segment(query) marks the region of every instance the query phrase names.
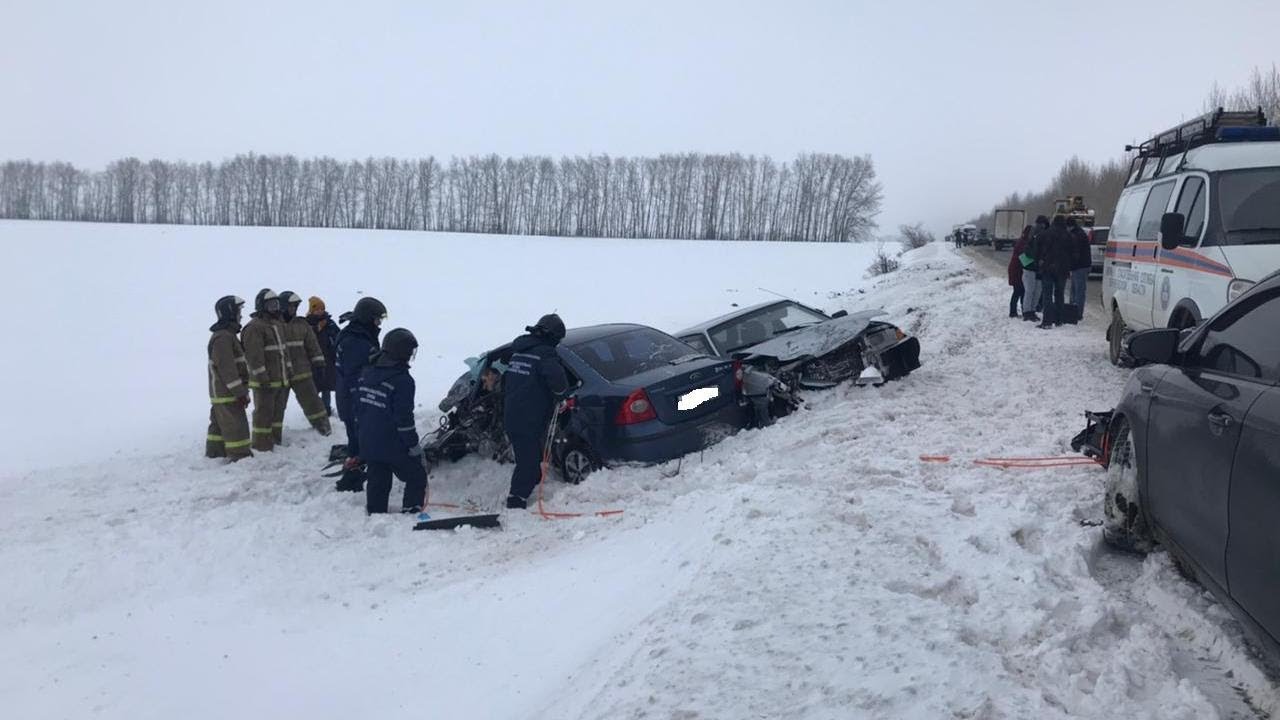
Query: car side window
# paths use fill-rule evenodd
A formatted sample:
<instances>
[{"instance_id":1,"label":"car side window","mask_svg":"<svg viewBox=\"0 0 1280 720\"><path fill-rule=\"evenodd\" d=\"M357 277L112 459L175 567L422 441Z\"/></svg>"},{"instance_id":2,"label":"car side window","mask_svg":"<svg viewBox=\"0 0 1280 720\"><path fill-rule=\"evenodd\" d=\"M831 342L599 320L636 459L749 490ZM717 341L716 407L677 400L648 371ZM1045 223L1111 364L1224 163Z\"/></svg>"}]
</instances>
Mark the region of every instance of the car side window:
<instances>
[{"instance_id":1,"label":"car side window","mask_svg":"<svg viewBox=\"0 0 1280 720\"><path fill-rule=\"evenodd\" d=\"M1194 247L1199 244L1200 237L1204 228L1206 203L1206 185L1203 179L1197 176L1193 176L1186 179L1183 185L1175 211L1183 215L1185 219L1185 239L1182 245Z\"/></svg>"},{"instance_id":2,"label":"car side window","mask_svg":"<svg viewBox=\"0 0 1280 720\"><path fill-rule=\"evenodd\" d=\"M1147 195L1147 188L1139 188L1127 191L1122 195L1117 207L1111 230L1112 237L1116 239L1131 239L1135 236L1141 209Z\"/></svg>"},{"instance_id":3,"label":"car side window","mask_svg":"<svg viewBox=\"0 0 1280 720\"><path fill-rule=\"evenodd\" d=\"M1156 241L1161 219L1167 207L1175 185L1173 180L1154 185L1148 196L1138 224L1137 241Z\"/></svg>"},{"instance_id":4,"label":"car side window","mask_svg":"<svg viewBox=\"0 0 1280 720\"><path fill-rule=\"evenodd\" d=\"M1240 377L1271 382L1280 380L1280 314L1280 290L1274 290L1243 301L1212 320L1198 347L1188 359L1187 366L1219 372Z\"/></svg>"}]
</instances>

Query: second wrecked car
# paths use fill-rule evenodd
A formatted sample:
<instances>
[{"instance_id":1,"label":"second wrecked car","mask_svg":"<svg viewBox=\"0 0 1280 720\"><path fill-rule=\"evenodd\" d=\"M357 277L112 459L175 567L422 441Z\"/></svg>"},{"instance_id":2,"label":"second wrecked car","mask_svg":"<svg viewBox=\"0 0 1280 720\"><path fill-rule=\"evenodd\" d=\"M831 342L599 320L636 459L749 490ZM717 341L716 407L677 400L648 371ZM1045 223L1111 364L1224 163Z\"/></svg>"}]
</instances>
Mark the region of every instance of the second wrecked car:
<instances>
[{"instance_id":1,"label":"second wrecked car","mask_svg":"<svg viewBox=\"0 0 1280 720\"><path fill-rule=\"evenodd\" d=\"M679 339L710 355L735 358L777 377L785 383L808 389L826 389L850 379L858 379L861 383L877 384L902 377L919 367L920 342L892 324L873 319L886 314L875 310L849 314L842 311L830 315L788 298L741 309L674 333Z\"/></svg>"}]
</instances>

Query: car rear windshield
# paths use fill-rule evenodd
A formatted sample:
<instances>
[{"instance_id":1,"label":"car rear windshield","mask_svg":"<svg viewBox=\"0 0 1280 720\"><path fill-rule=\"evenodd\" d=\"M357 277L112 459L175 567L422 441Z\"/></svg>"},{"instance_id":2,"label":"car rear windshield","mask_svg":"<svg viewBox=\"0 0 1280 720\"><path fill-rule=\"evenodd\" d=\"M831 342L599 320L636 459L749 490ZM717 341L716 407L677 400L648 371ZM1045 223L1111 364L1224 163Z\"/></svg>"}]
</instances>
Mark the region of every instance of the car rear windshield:
<instances>
[{"instance_id":1,"label":"car rear windshield","mask_svg":"<svg viewBox=\"0 0 1280 720\"><path fill-rule=\"evenodd\" d=\"M755 345L797 328L824 322L830 318L792 302L781 302L760 309L713 327L709 332L713 341L722 354L726 355L743 348Z\"/></svg>"},{"instance_id":2,"label":"car rear windshield","mask_svg":"<svg viewBox=\"0 0 1280 720\"><path fill-rule=\"evenodd\" d=\"M1094 229L1092 232L1091 243L1097 245L1105 245L1107 242L1109 234L1109 228L1103 228L1101 229Z\"/></svg>"},{"instance_id":3,"label":"car rear windshield","mask_svg":"<svg viewBox=\"0 0 1280 720\"><path fill-rule=\"evenodd\" d=\"M1221 219L1222 243L1228 245L1269 244L1280 244L1280 168L1260 168L1224 172L1219 175L1217 198Z\"/></svg>"},{"instance_id":4,"label":"car rear windshield","mask_svg":"<svg viewBox=\"0 0 1280 720\"><path fill-rule=\"evenodd\" d=\"M660 367L703 356L700 352L673 337L649 328L639 328L573 345L568 348L608 381L616 381Z\"/></svg>"}]
</instances>

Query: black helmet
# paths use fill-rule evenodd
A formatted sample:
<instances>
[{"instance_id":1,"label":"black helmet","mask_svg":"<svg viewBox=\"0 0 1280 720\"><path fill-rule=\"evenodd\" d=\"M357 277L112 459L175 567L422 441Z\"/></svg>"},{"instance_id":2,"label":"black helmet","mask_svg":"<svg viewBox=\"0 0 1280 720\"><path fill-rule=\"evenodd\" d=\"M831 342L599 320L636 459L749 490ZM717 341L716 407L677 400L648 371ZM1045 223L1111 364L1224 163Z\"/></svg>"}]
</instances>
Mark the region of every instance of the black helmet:
<instances>
[{"instance_id":1,"label":"black helmet","mask_svg":"<svg viewBox=\"0 0 1280 720\"><path fill-rule=\"evenodd\" d=\"M540 337L553 343L558 343L565 337L566 329L562 320L557 314L554 313L542 316L535 325L526 327L526 331L533 335Z\"/></svg>"},{"instance_id":2,"label":"black helmet","mask_svg":"<svg viewBox=\"0 0 1280 720\"><path fill-rule=\"evenodd\" d=\"M279 294L282 305L283 312L286 318L292 319L296 314L296 308L302 302L302 298L297 294L292 291L284 291Z\"/></svg>"},{"instance_id":3,"label":"black helmet","mask_svg":"<svg viewBox=\"0 0 1280 720\"><path fill-rule=\"evenodd\" d=\"M383 354L389 359L397 362L408 363L414 358L418 344L416 338L409 330L402 328L396 328L387 333L383 340L382 347Z\"/></svg>"},{"instance_id":4,"label":"black helmet","mask_svg":"<svg viewBox=\"0 0 1280 720\"><path fill-rule=\"evenodd\" d=\"M386 307L378 299L371 297L364 297L357 302L352 312L352 318L370 325L378 325L387 315Z\"/></svg>"},{"instance_id":5,"label":"black helmet","mask_svg":"<svg viewBox=\"0 0 1280 720\"><path fill-rule=\"evenodd\" d=\"M258 313L264 313L272 314L280 312L280 303L278 295L268 288L264 288L255 296L255 311Z\"/></svg>"},{"instance_id":6,"label":"black helmet","mask_svg":"<svg viewBox=\"0 0 1280 720\"><path fill-rule=\"evenodd\" d=\"M231 295L227 295L217 300L215 304L215 312L219 322L239 322L241 318L241 313L245 300L237 296Z\"/></svg>"},{"instance_id":7,"label":"black helmet","mask_svg":"<svg viewBox=\"0 0 1280 720\"><path fill-rule=\"evenodd\" d=\"M1040 227L1045 228L1050 227L1050 222L1048 218L1044 215L1038 215L1035 220L1035 224Z\"/></svg>"}]
</instances>

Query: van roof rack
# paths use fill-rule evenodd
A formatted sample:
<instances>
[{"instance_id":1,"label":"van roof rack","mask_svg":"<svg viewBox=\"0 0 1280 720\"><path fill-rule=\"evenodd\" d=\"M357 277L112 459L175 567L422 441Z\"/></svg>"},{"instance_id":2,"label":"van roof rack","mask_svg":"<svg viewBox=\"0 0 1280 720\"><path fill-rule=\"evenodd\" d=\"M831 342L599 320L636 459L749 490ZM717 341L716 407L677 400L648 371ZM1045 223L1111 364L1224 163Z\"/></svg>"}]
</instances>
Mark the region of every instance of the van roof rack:
<instances>
[{"instance_id":1,"label":"van roof rack","mask_svg":"<svg viewBox=\"0 0 1280 720\"><path fill-rule=\"evenodd\" d=\"M1196 147L1216 142L1256 139L1252 131L1234 131L1227 128L1265 128L1267 124L1266 117L1261 107L1247 111L1228 111L1220 107L1212 111L1158 134L1137 146L1125 145L1126 152L1137 152L1130 162L1130 172L1127 184L1153 177L1144 172L1148 165L1161 163L1164 158L1177 157L1178 168L1182 165L1183 153ZM1257 139L1273 139L1269 136L1257 135ZM1158 171L1162 174L1176 170L1176 168Z\"/></svg>"}]
</instances>

